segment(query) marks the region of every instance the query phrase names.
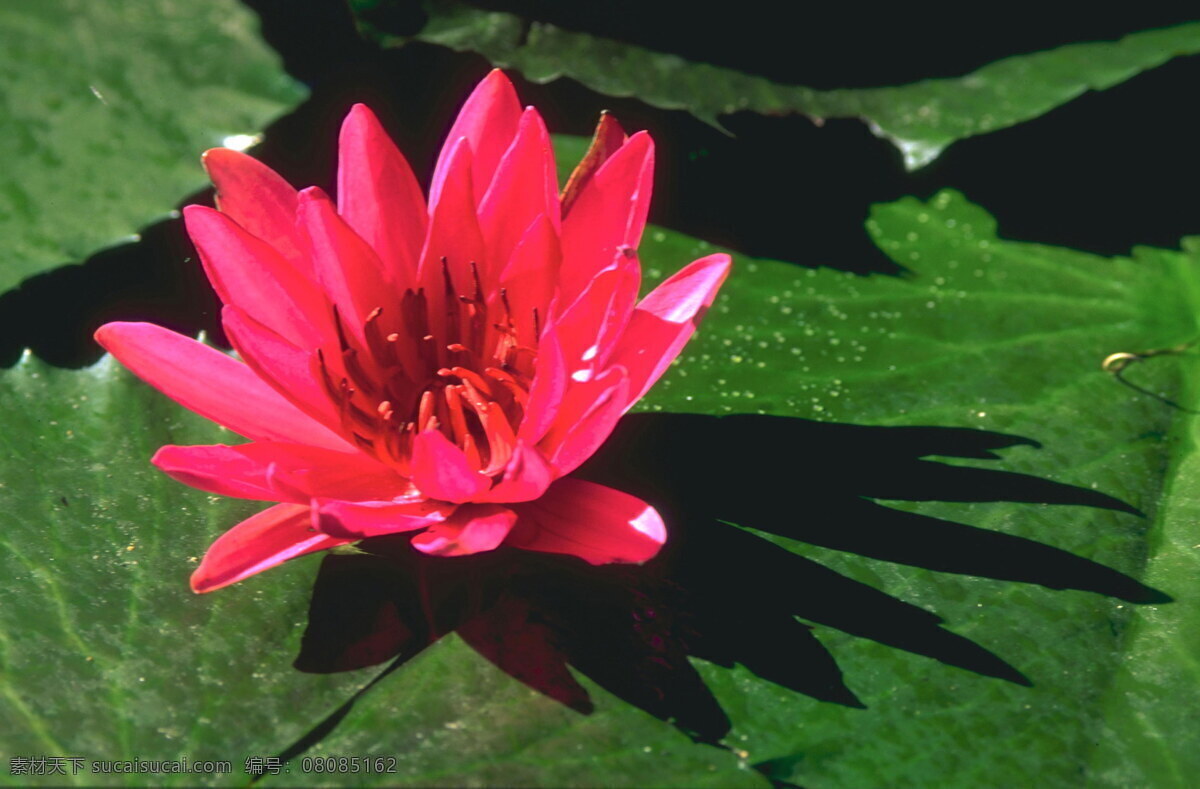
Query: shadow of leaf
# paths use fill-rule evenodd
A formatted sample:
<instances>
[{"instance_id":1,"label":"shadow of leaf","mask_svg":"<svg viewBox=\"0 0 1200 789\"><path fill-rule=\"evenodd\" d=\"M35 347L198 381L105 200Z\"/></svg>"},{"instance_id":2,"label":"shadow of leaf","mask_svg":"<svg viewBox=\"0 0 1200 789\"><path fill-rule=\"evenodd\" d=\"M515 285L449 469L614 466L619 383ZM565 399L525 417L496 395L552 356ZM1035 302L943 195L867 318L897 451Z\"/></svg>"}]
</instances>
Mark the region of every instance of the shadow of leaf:
<instances>
[{"instance_id":1,"label":"shadow of leaf","mask_svg":"<svg viewBox=\"0 0 1200 789\"><path fill-rule=\"evenodd\" d=\"M876 558L942 571L1094 592L1140 603L1169 601L1168 596L1110 568L1042 543L882 506L869 499L1033 502L1096 507L1137 514L1137 509L1105 494L1026 475L933 462L928 457L995 459L997 450L1033 441L991 432L949 428L879 428L750 415L631 414L579 475L643 497L661 510L671 535L660 555L643 566L592 567L574 558L507 549L456 559L431 558L412 549L405 535L363 541L358 554L326 556L317 578L297 669L322 673L365 667L393 659L389 673L451 630L507 674L581 713L592 712L593 703L568 666L615 695L704 742L718 745L731 722L688 658L697 657L727 668L739 664L766 680L817 699L853 707L864 706L847 686L838 665L804 622L830 627L988 676L1029 686L1026 676L983 646L943 628L938 616L785 549L738 526ZM354 699L284 753L292 757L323 737L353 707ZM805 468L788 461L797 446L813 461Z\"/></svg>"}]
</instances>

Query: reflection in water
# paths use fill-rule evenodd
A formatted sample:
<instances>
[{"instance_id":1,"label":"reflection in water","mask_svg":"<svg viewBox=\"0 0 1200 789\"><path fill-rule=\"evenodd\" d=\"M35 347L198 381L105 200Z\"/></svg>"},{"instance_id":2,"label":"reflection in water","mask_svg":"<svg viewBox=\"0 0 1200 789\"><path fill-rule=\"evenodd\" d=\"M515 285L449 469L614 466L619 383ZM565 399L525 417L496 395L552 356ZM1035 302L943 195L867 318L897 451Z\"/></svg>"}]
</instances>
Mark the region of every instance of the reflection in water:
<instances>
[{"instance_id":1,"label":"reflection in water","mask_svg":"<svg viewBox=\"0 0 1200 789\"><path fill-rule=\"evenodd\" d=\"M575 558L508 549L453 559L424 556L410 547L407 535L363 541L359 553L326 556L314 588L309 623L295 667L308 672L343 671L395 660L386 675L451 630L509 675L583 714L593 710L588 694L566 667L572 666L612 693L704 742L715 744L729 731L730 721L689 661L694 656L727 667L740 664L764 679L824 701L861 708L833 659L802 620L854 634L988 676L1029 685L1022 673L982 646L942 628L936 615L858 582L735 526L731 523L865 556L943 571L1096 592L1134 602L1164 602L1170 598L1117 571L1039 542L884 507L868 499L1031 502L1085 505L1135 513L1129 505L1101 493L1010 472L945 465L922 457L996 458L993 450L1033 441L983 431L940 428L873 428L773 416L630 415L581 475L640 496L660 508L671 534L661 555L645 565L592 567ZM322 738L353 707L354 699L282 755L294 756Z\"/></svg>"}]
</instances>

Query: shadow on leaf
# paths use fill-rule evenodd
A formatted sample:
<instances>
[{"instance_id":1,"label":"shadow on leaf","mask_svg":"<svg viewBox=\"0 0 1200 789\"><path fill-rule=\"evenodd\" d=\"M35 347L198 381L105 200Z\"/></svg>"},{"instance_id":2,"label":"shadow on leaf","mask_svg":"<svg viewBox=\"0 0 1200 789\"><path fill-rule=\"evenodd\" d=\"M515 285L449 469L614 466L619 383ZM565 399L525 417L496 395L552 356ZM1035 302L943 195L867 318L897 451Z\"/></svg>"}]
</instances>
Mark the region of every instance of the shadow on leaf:
<instances>
[{"instance_id":1,"label":"shadow on leaf","mask_svg":"<svg viewBox=\"0 0 1200 789\"><path fill-rule=\"evenodd\" d=\"M844 631L987 676L1029 686L1024 674L979 644L942 628L938 616L831 570L730 523L864 556L942 571L1094 592L1137 603L1166 602L1169 598L1122 573L1043 543L885 507L868 499L1019 502L1082 505L1138 514L1136 508L1104 494L1022 474L938 463L926 457L996 459L995 450L1034 441L996 433L954 428L879 428L749 415L631 414L579 475L643 497L660 509L671 531L663 553L643 566L592 567L574 558L507 549L454 559L428 557L410 548L407 534L363 541L357 553L326 556L319 571L297 669L324 674L395 661L377 679L281 755L289 759L321 740L373 685L451 630L499 668L527 685L586 715L594 705L569 666L608 691L705 743L718 744L731 722L688 659L694 656L728 668L738 663L764 679L820 700L855 707L864 706L844 682L841 670L804 621ZM795 446L817 461L808 469L777 461Z\"/></svg>"}]
</instances>

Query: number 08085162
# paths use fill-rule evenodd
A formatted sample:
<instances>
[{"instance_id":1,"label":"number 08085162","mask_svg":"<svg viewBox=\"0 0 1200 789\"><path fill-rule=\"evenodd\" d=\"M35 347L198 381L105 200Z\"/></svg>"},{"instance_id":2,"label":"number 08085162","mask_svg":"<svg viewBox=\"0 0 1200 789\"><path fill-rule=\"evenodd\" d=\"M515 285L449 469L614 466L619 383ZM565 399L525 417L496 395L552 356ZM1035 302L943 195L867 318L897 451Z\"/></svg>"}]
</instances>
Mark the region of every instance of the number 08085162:
<instances>
[{"instance_id":1,"label":"number 08085162","mask_svg":"<svg viewBox=\"0 0 1200 789\"><path fill-rule=\"evenodd\" d=\"M312 773L343 774L385 774L398 772L398 761L396 757L379 757L331 756L306 756L301 759L301 768L303 772Z\"/></svg>"}]
</instances>

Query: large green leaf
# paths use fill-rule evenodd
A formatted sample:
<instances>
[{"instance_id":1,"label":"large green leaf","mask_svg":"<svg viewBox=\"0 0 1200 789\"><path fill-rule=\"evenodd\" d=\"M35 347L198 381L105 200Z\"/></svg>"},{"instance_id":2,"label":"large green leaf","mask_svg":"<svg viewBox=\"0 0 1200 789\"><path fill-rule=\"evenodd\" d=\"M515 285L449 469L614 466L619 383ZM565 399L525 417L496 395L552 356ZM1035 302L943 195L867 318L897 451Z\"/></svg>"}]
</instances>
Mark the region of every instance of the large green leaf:
<instances>
[{"instance_id":1,"label":"large green leaf","mask_svg":"<svg viewBox=\"0 0 1200 789\"><path fill-rule=\"evenodd\" d=\"M153 470L146 462L160 444L233 441L237 438L174 405L126 373L111 357L81 371L54 369L28 356L0 379L0 407L9 416L0 446L0 510L7 514L2 543L10 572L0 591L0 752L6 757L83 757L76 784L128 783L128 776L92 773L92 760L231 760L233 773L215 783L244 785L246 757L276 755L331 714L376 673L370 670L328 676L301 674L290 667L298 649L315 563L313 557L294 562L227 593L196 596L187 589L187 576L214 536L263 505L210 496L180 485ZM694 745L683 734L607 697L596 715L585 718L524 688L451 639L388 680L404 700L382 720L357 716L345 725L342 754L400 756L396 772L379 775L388 784L404 778L421 786L473 775L490 783L627 783L672 785L682 773L699 785L762 785L761 775L741 768L732 753ZM140 774L137 785L208 783L212 776ZM284 782L329 782L326 772L303 773L297 760ZM2 775L17 786L31 782L30 774L7 771ZM347 773L345 783L357 784L368 776ZM43 776L45 783L64 784L69 777Z\"/></svg>"},{"instance_id":2,"label":"large green leaf","mask_svg":"<svg viewBox=\"0 0 1200 789\"><path fill-rule=\"evenodd\" d=\"M1131 34L1118 41L1074 44L1047 51L1006 58L960 77L925 80L904 86L857 89L821 90L772 82L765 78L558 27L548 23L530 22L510 13L478 9L460 2L428 3L430 20L415 39L481 54L498 66L515 69L534 82L545 83L566 76L608 96L633 96L657 107L685 110L718 127L718 116L745 110L774 115L800 113L815 119L853 117L863 119L876 134L898 146L910 171L926 165L957 140L1002 129L1039 116L1091 90L1104 90L1178 56L1200 52L1200 23ZM374 9L390 0L356 0L355 5L368 21ZM397 46L408 39L375 33L383 42Z\"/></svg>"},{"instance_id":3,"label":"large green leaf","mask_svg":"<svg viewBox=\"0 0 1200 789\"><path fill-rule=\"evenodd\" d=\"M598 712L584 718L522 687L451 636L382 680L309 752L315 755L396 756L396 774L304 774L297 759L279 783L579 785L727 785L763 782L746 764L805 786L946 785L968 786L1183 785L1198 770L1199 736L1186 722L1197 702L1196 527L1192 415L1123 385L1098 365L1108 353L1175 346L1197 335L1197 252L1139 250L1128 260L1001 240L989 215L950 191L926 203L911 198L877 209L868 227L880 246L913 273L869 278L743 258L684 359L645 400L644 409L716 414L754 412L854 423L980 427L1041 440L1044 449L1014 448L995 466L1117 495L1148 514L1012 503L890 503L893 507L1049 543L1147 580L1178 599L1172 604L1137 607L1101 595L934 572L772 538L810 558L943 616L947 627L995 651L1035 683L1028 689L821 627L816 631L867 710L820 702L762 680L746 669L699 665L735 724L724 751L698 743L589 684ZM247 512L247 507L193 492L157 475L144 461L158 444L216 440L219 435L104 362L88 371L59 371L27 360L0 380L0 403L8 415L1 489L12 578L0 593L5 753L230 759L278 753L351 697L371 672L315 680L289 670L315 562L304 560L201 599L185 592L189 564L214 534ZM739 524L767 531L812 517L824 492L803 484L828 459L811 446L763 446L761 457L713 458L713 463L794 467L796 480L774 522ZM1190 406L1200 405L1183 381L1197 373L1193 358L1166 354L1128 368L1129 381ZM641 249L650 280L659 279L711 248L666 230L650 228Z\"/></svg>"},{"instance_id":4,"label":"large green leaf","mask_svg":"<svg viewBox=\"0 0 1200 789\"><path fill-rule=\"evenodd\" d=\"M190 592L185 580L211 539L260 505L209 496L155 474L146 462L160 444L232 441L231 434L184 411L139 382L108 356L91 368L78 371L55 369L27 356L0 383L0 407L8 417L1 437L0 507L5 523L0 539L8 573L0 591L0 751L5 758L38 756L83 757L85 769L73 783L126 784L127 777L88 773L90 760L149 759L232 760L233 772L222 783L245 784L244 757L275 754L369 678L358 673L331 677L302 676L291 668L305 616L312 561L299 561L242 594L198 597ZM195 775L141 775L140 785L194 785L209 778ZM31 780L6 769L2 777L19 786ZM47 776L45 783L67 784L72 778Z\"/></svg>"},{"instance_id":5,"label":"large green leaf","mask_svg":"<svg viewBox=\"0 0 1200 789\"><path fill-rule=\"evenodd\" d=\"M140 228L166 215L167 208L207 183L197 153L231 137L256 134L264 124L302 99L305 91L282 72L277 57L257 37L255 15L233 0L198 3L176 0L114 0L108 3L79 0L15 0L0 5L0 133L7 142L0 188L0 293L36 272L79 259L132 236Z\"/></svg>"},{"instance_id":6,"label":"large green leaf","mask_svg":"<svg viewBox=\"0 0 1200 789\"><path fill-rule=\"evenodd\" d=\"M805 786L887 785L1068 786L1079 784L1185 786L1200 767L1200 735L1185 721L1200 702L1200 581L1197 572L1197 489L1193 479L1196 421L1191 414L1135 391L1099 368L1108 353L1175 347L1198 336L1200 252L1137 249L1132 258L1104 258L1059 248L1001 240L990 215L949 190L926 202L911 198L876 208L867 227L880 247L912 274L865 278L827 270L801 270L763 261L745 261L683 363L646 401L650 409L714 413L756 410L836 421L976 427L1033 437L1046 448L1009 450L1004 467L1117 495L1148 513L1145 520L1121 513L995 503L896 505L928 515L1043 541L1141 577L1179 599L1173 605L1138 607L1080 592L1057 592L867 561L833 551L796 546L803 554L941 614L954 630L992 648L1034 680L1034 689L1007 685L838 635L824 639L844 668L849 686L873 709L866 712L790 699L746 673L710 672L734 714L734 735L753 761L770 760L774 773ZM1129 381L1195 408L1195 357L1162 355L1126 371ZM644 251L652 265L705 252L705 247L657 230ZM797 471L823 461L795 447Z\"/></svg>"},{"instance_id":7,"label":"large green leaf","mask_svg":"<svg viewBox=\"0 0 1200 789\"><path fill-rule=\"evenodd\" d=\"M1184 786L1200 765L1200 736L1184 722L1197 703L1200 608L1196 603L1195 550L1200 528L1183 513L1196 505L1189 485L1168 482L1191 445L1192 417L1118 383L1099 363L1110 352L1173 346L1197 334L1192 254L1146 249L1129 259L1106 259L1069 250L1000 240L988 214L948 191L928 203L910 199L877 209L869 229L885 250L915 273L904 278L864 277L743 258L685 359L643 402L644 411L759 412L884 425L946 425L1001 430L1039 439L1046 448L1009 450L1002 468L1112 493L1147 511L1148 519L1117 512L1026 504L972 503L893 506L1051 544L1144 578L1179 598L1170 604L1140 607L1087 592L1058 591L975 577L941 574L782 541L808 557L944 616L948 627L992 649L1033 679L1033 689L1001 682L827 629L818 630L868 711L822 703L763 681L744 669L701 668L735 722L727 742L769 775L807 786L1075 786L1084 781L1104 785ZM593 765L608 749L587 750L584 735L548 739L537 733L546 712L532 699L505 717L530 746L515 780L510 765L473 761L409 775L412 783L479 781L583 785L640 783L644 776L600 773ZM479 659L455 642L377 687L315 753L388 752L396 740L380 737L434 677L477 676ZM666 230L651 229L640 250L652 280L713 249ZM1192 360L1164 356L1127 372L1145 386L1175 396ZM802 485L809 469L827 462L797 446L784 460L797 469L792 518L804 520L824 493ZM445 749L470 748L482 735L499 737L484 712L454 718L461 735L439 732ZM569 744L588 766L585 773L564 779L552 757ZM736 458L737 464L780 463L778 448L763 447L763 458ZM697 776L680 765L672 782L692 783Z\"/></svg>"}]
</instances>

